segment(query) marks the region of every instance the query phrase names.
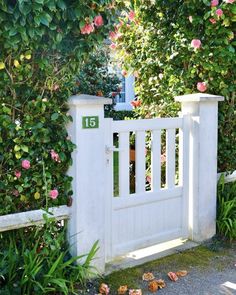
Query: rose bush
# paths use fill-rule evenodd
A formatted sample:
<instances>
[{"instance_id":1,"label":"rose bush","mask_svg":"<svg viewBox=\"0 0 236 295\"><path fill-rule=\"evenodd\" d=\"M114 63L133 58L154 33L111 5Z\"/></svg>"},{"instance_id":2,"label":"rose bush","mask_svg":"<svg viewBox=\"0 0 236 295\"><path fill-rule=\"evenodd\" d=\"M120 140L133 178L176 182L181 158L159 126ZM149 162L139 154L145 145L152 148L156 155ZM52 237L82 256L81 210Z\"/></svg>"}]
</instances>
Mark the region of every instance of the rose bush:
<instances>
[{"instance_id":1,"label":"rose bush","mask_svg":"<svg viewBox=\"0 0 236 295\"><path fill-rule=\"evenodd\" d=\"M68 113L67 99L75 88L75 78L86 55L109 35L110 28L117 17L116 9L120 9L121 1L112 1L108 0L98 1L78 1L48 0L22 1L9 0L0 2L0 144L0 215L13 212L62 204L71 203L71 178L65 174L71 162L71 153L74 147L68 136L65 126L71 119Z\"/></svg>"},{"instance_id":2,"label":"rose bush","mask_svg":"<svg viewBox=\"0 0 236 295\"><path fill-rule=\"evenodd\" d=\"M115 26L110 36L113 42L113 47L119 51L119 58L123 60L123 69L130 73L138 73L136 80L136 93L142 104L136 110L141 117L160 116L176 116L180 106L174 102L174 96L190 93L205 92L225 96L226 102L220 103L219 116L219 149L218 166L220 171L236 170L236 122L235 118L236 110L235 100L236 80L236 61L235 57L236 41L236 0L212 1L208 0L176 1L149 0L143 1L135 0L129 5L130 13L123 13L119 25Z\"/></svg>"}]
</instances>

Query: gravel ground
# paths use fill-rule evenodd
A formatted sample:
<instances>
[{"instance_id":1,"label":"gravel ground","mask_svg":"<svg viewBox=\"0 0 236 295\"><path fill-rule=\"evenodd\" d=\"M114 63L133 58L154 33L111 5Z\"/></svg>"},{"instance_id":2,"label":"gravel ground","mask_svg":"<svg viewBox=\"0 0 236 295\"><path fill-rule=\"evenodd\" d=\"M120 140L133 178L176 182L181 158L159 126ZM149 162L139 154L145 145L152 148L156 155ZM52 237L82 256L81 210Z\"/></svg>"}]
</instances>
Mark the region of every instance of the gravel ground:
<instances>
[{"instance_id":1,"label":"gravel ground","mask_svg":"<svg viewBox=\"0 0 236 295\"><path fill-rule=\"evenodd\" d=\"M186 277L179 278L179 280L175 282L170 281L167 275L167 271L178 271L179 263L178 258L178 254L174 255L171 259L164 259L162 264L157 266L151 262L139 267L136 267L134 271L151 271L157 279L163 278L166 283L166 287L154 293L148 292L148 283L143 281L141 277L138 277L136 283L138 288L142 289L142 295L149 295L153 294L164 295L222 295L220 294L236 295L236 290L235 290L222 286L225 282L230 282L236 285L236 244L231 247L214 253L205 266L191 264L186 267L188 274ZM81 291L80 294L87 295L93 295L98 294L99 281L94 281L89 283L86 290ZM109 278L104 277L101 282L108 283L111 289L109 295L116 295L117 293L114 289L111 283L109 284ZM113 275L113 282L116 280L115 275ZM132 272L131 268L130 272Z\"/></svg>"}]
</instances>

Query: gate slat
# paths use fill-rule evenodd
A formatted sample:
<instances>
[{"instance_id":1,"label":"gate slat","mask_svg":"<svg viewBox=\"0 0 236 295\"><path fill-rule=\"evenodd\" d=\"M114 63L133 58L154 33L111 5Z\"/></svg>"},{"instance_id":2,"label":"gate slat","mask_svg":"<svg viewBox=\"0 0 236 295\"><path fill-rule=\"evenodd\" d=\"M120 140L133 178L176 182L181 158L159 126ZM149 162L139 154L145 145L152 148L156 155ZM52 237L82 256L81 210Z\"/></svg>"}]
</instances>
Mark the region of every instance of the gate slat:
<instances>
[{"instance_id":1,"label":"gate slat","mask_svg":"<svg viewBox=\"0 0 236 295\"><path fill-rule=\"evenodd\" d=\"M175 185L175 129L167 129L166 132L166 187L169 188L173 188Z\"/></svg>"},{"instance_id":2,"label":"gate slat","mask_svg":"<svg viewBox=\"0 0 236 295\"><path fill-rule=\"evenodd\" d=\"M129 166L130 162L129 155L129 132L122 132L120 133L119 134L119 150L120 148L119 157L119 195L120 197L127 196L130 194L130 188L129 190L130 185L129 172Z\"/></svg>"},{"instance_id":3,"label":"gate slat","mask_svg":"<svg viewBox=\"0 0 236 295\"><path fill-rule=\"evenodd\" d=\"M161 131L159 130L156 130L152 131L152 141L151 160L151 190L154 192L160 190L161 186Z\"/></svg>"},{"instance_id":4,"label":"gate slat","mask_svg":"<svg viewBox=\"0 0 236 295\"><path fill-rule=\"evenodd\" d=\"M145 131L139 131L137 132L136 133L136 157L135 155L136 163L136 167L135 165L136 173L136 193L138 193L145 192L145 188L146 178L145 180L146 166L145 147L145 141L146 135Z\"/></svg>"}]
</instances>

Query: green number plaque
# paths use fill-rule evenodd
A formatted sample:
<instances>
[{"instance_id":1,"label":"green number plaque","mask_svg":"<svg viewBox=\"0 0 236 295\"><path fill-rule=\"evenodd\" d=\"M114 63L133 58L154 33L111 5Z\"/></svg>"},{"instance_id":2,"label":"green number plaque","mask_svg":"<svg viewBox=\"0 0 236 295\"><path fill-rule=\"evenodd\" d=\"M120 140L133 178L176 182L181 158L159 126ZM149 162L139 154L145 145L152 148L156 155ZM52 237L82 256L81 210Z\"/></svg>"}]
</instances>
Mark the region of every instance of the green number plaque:
<instances>
[{"instance_id":1,"label":"green number plaque","mask_svg":"<svg viewBox=\"0 0 236 295\"><path fill-rule=\"evenodd\" d=\"M85 116L83 117L82 118L82 128L84 129L99 128L99 117L97 116Z\"/></svg>"}]
</instances>

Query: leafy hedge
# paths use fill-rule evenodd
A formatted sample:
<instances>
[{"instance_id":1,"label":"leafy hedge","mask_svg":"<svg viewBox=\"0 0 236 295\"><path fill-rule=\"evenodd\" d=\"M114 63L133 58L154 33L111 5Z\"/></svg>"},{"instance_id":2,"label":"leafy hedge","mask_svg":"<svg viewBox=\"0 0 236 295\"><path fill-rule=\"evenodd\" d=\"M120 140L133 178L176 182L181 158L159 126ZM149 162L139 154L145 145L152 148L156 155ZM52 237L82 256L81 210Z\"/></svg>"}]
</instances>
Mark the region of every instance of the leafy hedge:
<instances>
[{"instance_id":1,"label":"leafy hedge","mask_svg":"<svg viewBox=\"0 0 236 295\"><path fill-rule=\"evenodd\" d=\"M120 6L119 1L115 5L114 1L107 0L99 1L80 1L46 0L22 1L9 0L0 2L0 128L0 215L8 213L61 204L71 203L71 178L66 175L66 171L71 162L71 153L74 147L66 131L65 126L71 119L67 112L68 111L67 100L75 87L76 76L83 61L89 52L106 38L112 24L117 18L116 11Z\"/></svg>"},{"instance_id":2,"label":"leafy hedge","mask_svg":"<svg viewBox=\"0 0 236 295\"><path fill-rule=\"evenodd\" d=\"M236 82L236 61L235 57L236 41L235 37L236 27L236 1L232 0L217 1L203 0L181 1L145 0L147 1L133 0L129 6L130 12L122 17L120 24L110 35L113 42L112 48L118 49L119 56L123 61L123 68L128 72L133 72L136 77L136 92L142 103L141 107L137 108L140 116L154 116L147 111L150 105L152 110L156 109L155 116L175 116L180 106L174 102L174 96L188 93L203 92L225 96L226 102L220 103L219 118L219 152L218 165L220 171L236 170L236 122L235 118L236 108L235 100Z\"/></svg>"}]
</instances>

